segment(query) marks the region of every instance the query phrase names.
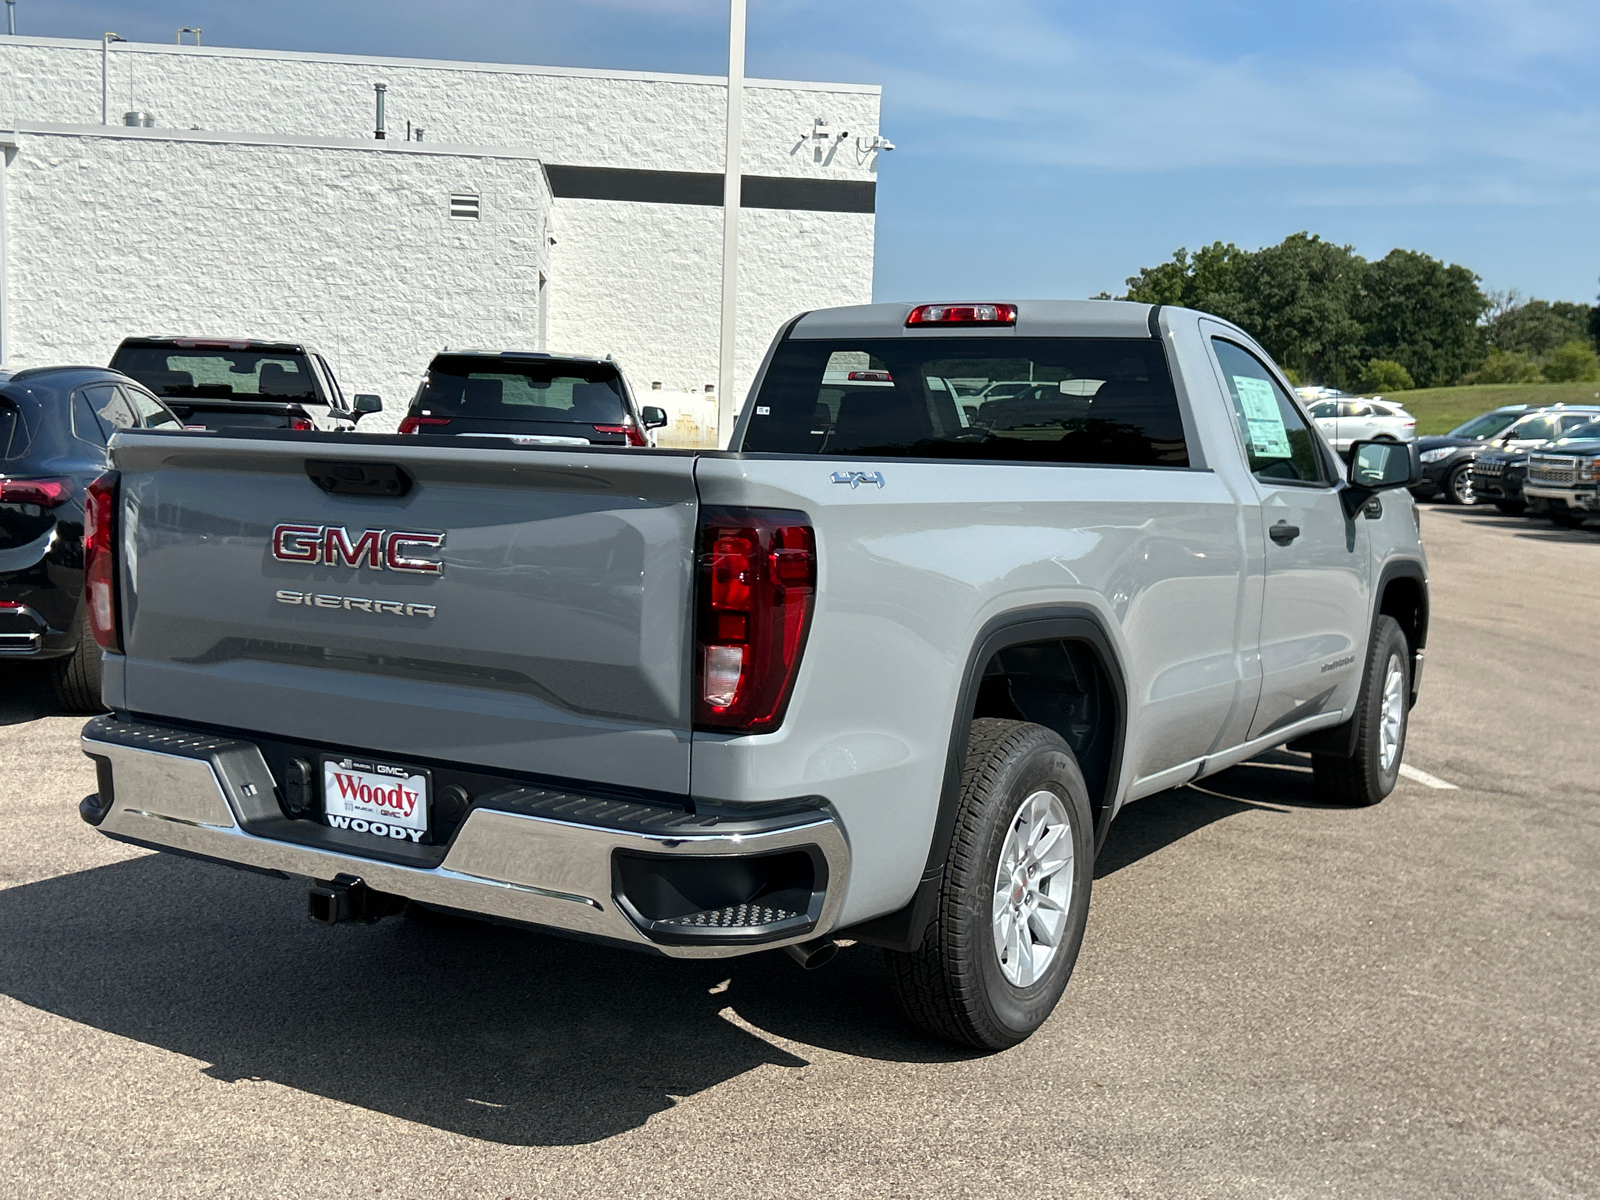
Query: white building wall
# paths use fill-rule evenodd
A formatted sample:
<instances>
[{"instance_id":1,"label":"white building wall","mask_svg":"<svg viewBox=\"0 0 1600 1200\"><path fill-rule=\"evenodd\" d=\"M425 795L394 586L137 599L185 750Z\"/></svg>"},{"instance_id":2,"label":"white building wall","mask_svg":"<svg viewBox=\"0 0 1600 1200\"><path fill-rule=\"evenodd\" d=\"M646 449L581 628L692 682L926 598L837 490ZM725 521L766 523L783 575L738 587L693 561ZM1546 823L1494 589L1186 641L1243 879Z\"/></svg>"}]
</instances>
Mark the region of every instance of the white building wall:
<instances>
[{"instance_id":1,"label":"white building wall","mask_svg":"<svg viewBox=\"0 0 1600 1200\"><path fill-rule=\"evenodd\" d=\"M111 46L111 122L131 108L152 112L162 128L251 131L350 139L373 137L374 83L386 82L389 136L402 138L407 120L423 126L428 142L527 147L548 163L705 172L722 171L726 85L720 77L589 70L120 42ZM874 178L875 156L859 153L853 139L878 133L879 87L749 79L747 83L742 168L747 174L865 180ZM101 47L97 41L0 36L0 121L96 123L101 119ZM814 143L799 142L823 113L851 136L846 146L818 163Z\"/></svg>"},{"instance_id":2,"label":"white building wall","mask_svg":"<svg viewBox=\"0 0 1600 1200\"><path fill-rule=\"evenodd\" d=\"M553 164L680 172L721 172L726 88L721 78L120 43L111 49L111 121L131 107L155 113L159 129L246 130L255 135L364 143L379 159L420 149L402 139L407 119L426 129L420 150L456 143L500 147ZM641 394L659 380L665 393L700 395L717 377L722 212L721 207L565 198L554 200L549 261L549 349L616 354ZM366 355L360 387L381 374L365 344L391 344L387 328L404 313L407 369L436 344L534 347L539 339L532 308L506 320L482 316L474 304L442 304L482 280L514 277L517 305L536 291L539 248L519 244L514 262L479 265L470 252L434 246L428 234L405 278L363 260L350 269L390 290L377 310L279 302L255 312L285 315L306 338ZM735 355L738 403L779 324L805 309L871 300L873 214L745 208L741 215L740 311ZM879 88L866 86L751 80L746 95L741 171L746 175L868 183L876 178L877 155L859 149L878 132ZM0 124L100 121L101 55L99 42L0 36ZM222 218L210 187L166 178L154 164L145 183L169 235L196 246ZM13 188L11 212L25 215L10 232L11 258L43 263L61 233L37 241L41 230L80 219L71 207L56 210L52 192ZM273 287L224 255L229 275L164 289L171 329L184 332L210 320L210 306L184 307L178 296L202 294L222 277L254 297ZM303 245L315 276L363 248L362 234L335 231L331 212L327 234ZM31 339L33 292L12 267L13 351L33 359L47 348ZM483 234L519 210L514 180L485 177ZM295 199L283 190L262 195L261 221L293 226ZM371 141L374 82L387 83L388 142ZM256 168L219 150L202 167L249 180ZM145 283L187 281L195 260L164 261ZM824 143L806 137L824 115L834 137ZM514 311L511 302L482 297L488 312ZM522 238L542 242L537 222L520 226ZM322 186L310 166L301 175L306 188ZM148 310L134 306L139 329L149 328ZM112 236L139 236L131 226L102 231ZM269 218L263 208L282 202L285 215ZM381 177L387 166L358 167ZM400 399L385 383L386 402Z\"/></svg>"},{"instance_id":3,"label":"white building wall","mask_svg":"<svg viewBox=\"0 0 1600 1200\"><path fill-rule=\"evenodd\" d=\"M387 411L369 427L394 427L431 355L446 344L532 345L538 326L537 283L550 264L540 231L551 203L542 168L535 159L433 149L372 151L366 143L354 146L199 141L191 135L25 131L6 175L11 366L107 362L117 343L129 334L167 333L305 340L327 355L347 393L373 391L383 395ZM476 191L486 196L480 221L451 220L447 200L453 191Z\"/></svg>"}]
</instances>

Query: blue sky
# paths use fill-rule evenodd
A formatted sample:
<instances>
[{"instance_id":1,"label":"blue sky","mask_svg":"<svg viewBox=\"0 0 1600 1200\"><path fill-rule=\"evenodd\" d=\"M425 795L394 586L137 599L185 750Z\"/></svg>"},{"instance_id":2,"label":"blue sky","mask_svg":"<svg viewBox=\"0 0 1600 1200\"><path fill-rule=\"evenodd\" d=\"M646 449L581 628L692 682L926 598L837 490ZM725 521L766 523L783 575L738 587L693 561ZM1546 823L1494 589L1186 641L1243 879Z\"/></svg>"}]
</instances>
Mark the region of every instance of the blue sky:
<instances>
[{"instance_id":1,"label":"blue sky","mask_svg":"<svg viewBox=\"0 0 1600 1200\"><path fill-rule=\"evenodd\" d=\"M1482 276L1485 287L1593 303L1600 269L1600 102L1594 83L1600 51L1600 4L1593 0L1193 0L1132 0L1096 5L1011 0L750 0L750 74L883 84L883 130L899 147L881 163L876 272L879 299L1083 295L1118 290L1135 269L1217 238L1253 248L1305 228L1376 258L1398 245L1464 264ZM726 0L277 0L249 5L238 0L17 0L21 32L90 38L110 28L132 39L166 41L180 24L202 25L208 44L713 73L724 71Z\"/></svg>"}]
</instances>

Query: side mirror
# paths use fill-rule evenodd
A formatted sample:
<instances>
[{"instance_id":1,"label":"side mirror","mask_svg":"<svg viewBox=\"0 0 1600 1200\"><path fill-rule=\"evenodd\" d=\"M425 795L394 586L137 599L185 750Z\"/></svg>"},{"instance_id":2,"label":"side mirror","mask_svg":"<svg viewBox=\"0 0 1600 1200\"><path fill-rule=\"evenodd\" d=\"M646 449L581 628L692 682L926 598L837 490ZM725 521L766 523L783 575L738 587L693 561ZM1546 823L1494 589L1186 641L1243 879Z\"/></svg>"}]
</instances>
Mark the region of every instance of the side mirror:
<instances>
[{"instance_id":1,"label":"side mirror","mask_svg":"<svg viewBox=\"0 0 1600 1200\"><path fill-rule=\"evenodd\" d=\"M656 406L647 406L640 409L644 428L649 429L663 428L667 425L668 419L664 409Z\"/></svg>"},{"instance_id":2,"label":"side mirror","mask_svg":"<svg viewBox=\"0 0 1600 1200\"><path fill-rule=\"evenodd\" d=\"M1386 441L1356 441L1350 448L1349 486L1345 491L1346 512L1353 518L1357 510L1374 494L1381 491L1415 486L1422 478L1419 454L1415 444Z\"/></svg>"},{"instance_id":3,"label":"side mirror","mask_svg":"<svg viewBox=\"0 0 1600 1200\"><path fill-rule=\"evenodd\" d=\"M352 411L356 418L382 411L383 405L381 398L374 394L357 394L353 396Z\"/></svg>"}]
</instances>

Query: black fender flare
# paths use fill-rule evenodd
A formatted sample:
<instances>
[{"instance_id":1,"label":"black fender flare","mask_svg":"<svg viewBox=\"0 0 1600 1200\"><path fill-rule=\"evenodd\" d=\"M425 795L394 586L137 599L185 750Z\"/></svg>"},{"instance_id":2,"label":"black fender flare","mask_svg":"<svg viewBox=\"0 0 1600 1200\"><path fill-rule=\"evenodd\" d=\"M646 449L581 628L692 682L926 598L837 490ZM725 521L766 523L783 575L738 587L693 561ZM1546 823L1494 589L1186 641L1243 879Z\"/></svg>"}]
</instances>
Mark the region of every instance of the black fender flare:
<instances>
[{"instance_id":1,"label":"black fender flare","mask_svg":"<svg viewBox=\"0 0 1600 1200\"><path fill-rule=\"evenodd\" d=\"M1104 795L1090 798L1096 809L1096 853L1105 841L1120 780L1127 725L1129 687L1126 673L1098 612L1086 605L1055 605L1016 610L1000 615L985 624L969 650L951 726L946 766L932 836L921 880L906 907L856 926L838 935L894 950L908 951L919 945L939 898L945 863L954 834L969 727L973 719L982 672L995 654L1013 645L1052 640L1073 641L1087 646L1097 658L1099 668L1109 682L1115 709L1111 749Z\"/></svg>"}]
</instances>

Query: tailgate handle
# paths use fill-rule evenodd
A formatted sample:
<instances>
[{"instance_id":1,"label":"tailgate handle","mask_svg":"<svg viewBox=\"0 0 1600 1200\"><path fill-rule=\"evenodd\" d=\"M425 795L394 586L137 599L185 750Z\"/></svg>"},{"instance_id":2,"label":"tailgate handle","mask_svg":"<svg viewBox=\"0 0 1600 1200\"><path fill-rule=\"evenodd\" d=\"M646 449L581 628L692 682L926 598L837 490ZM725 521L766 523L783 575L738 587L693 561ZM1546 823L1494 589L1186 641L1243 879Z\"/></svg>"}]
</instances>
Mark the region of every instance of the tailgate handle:
<instances>
[{"instance_id":1,"label":"tailgate handle","mask_svg":"<svg viewBox=\"0 0 1600 1200\"><path fill-rule=\"evenodd\" d=\"M327 493L376 497L400 497L406 495L412 487L412 479L402 468L395 464L325 460L306 460L306 473L316 485Z\"/></svg>"}]
</instances>

